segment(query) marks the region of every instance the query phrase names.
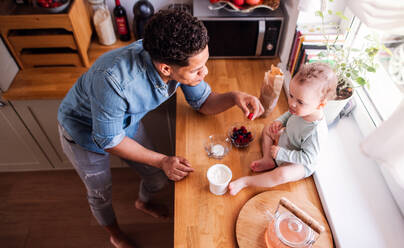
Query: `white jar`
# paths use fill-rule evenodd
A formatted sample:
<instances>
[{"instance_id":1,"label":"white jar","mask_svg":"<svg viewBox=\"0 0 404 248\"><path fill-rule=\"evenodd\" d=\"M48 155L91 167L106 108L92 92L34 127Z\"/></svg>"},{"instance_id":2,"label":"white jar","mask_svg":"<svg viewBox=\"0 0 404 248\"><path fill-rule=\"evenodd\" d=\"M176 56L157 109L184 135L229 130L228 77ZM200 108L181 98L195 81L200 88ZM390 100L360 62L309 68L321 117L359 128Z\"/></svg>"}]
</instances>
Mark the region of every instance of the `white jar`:
<instances>
[{"instance_id":1,"label":"white jar","mask_svg":"<svg viewBox=\"0 0 404 248\"><path fill-rule=\"evenodd\" d=\"M227 166L223 164L215 164L209 168L207 172L207 176L209 183L209 188L210 192L216 195L222 195L226 193L227 191L228 185L232 177L232 173L231 169Z\"/></svg>"},{"instance_id":2,"label":"white jar","mask_svg":"<svg viewBox=\"0 0 404 248\"><path fill-rule=\"evenodd\" d=\"M98 37L99 43L106 45L113 45L116 41L116 37L114 29L111 15L105 3L105 0L88 0L91 7L93 23Z\"/></svg>"}]
</instances>

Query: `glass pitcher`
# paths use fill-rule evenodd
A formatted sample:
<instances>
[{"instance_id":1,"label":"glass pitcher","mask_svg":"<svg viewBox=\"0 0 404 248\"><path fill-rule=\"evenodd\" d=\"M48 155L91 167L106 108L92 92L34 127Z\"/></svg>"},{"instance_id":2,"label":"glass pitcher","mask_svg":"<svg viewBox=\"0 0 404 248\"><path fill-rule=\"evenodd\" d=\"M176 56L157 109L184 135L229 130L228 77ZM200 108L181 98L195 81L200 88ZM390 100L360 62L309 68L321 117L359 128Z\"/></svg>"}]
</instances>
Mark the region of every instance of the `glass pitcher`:
<instances>
[{"instance_id":1,"label":"glass pitcher","mask_svg":"<svg viewBox=\"0 0 404 248\"><path fill-rule=\"evenodd\" d=\"M294 204L284 197L282 197L279 202L275 214L270 216L270 220L265 235L265 240L268 248L308 248L312 246L320 234L324 231L324 227L314 219Z\"/></svg>"}]
</instances>

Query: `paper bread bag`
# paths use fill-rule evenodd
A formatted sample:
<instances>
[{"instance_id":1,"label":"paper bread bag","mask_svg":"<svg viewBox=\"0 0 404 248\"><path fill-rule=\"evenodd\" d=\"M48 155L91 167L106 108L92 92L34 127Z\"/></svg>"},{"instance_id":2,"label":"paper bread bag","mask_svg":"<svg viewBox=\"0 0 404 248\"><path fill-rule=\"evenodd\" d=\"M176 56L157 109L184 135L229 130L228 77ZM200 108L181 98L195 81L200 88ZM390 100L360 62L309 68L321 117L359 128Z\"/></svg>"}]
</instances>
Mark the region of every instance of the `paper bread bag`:
<instances>
[{"instance_id":1,"label":"paper bread bag","mask_svg":"<svg viewBox=\"0 0 404 248\"><path fill-rule=\"evenodd\" d=\"M264 80L261 89L260 97L259 98L263 106L265 111L262 117L266 117L272 112L276 105L283 85L284 80L284 76L282 71L278 67L271 65L271 69L265 73Z\"/></svg>"}]
</instances>

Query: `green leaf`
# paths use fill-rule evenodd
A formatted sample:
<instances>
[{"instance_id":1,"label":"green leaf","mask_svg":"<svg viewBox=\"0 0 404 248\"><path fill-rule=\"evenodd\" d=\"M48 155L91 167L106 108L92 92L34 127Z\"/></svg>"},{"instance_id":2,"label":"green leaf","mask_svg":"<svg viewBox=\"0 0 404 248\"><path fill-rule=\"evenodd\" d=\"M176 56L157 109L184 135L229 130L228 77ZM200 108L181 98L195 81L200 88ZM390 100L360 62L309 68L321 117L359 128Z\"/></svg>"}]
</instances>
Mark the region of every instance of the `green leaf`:
<instances>
[{"instance_id":1,"label":"green leaf","mask_svg":"<svg viewBox=\"0 0 404 248\"><path fill-rule=\"evenodd\" d=\"M345 74L348 79L351 75L350 73L349 73L347 73Z\"/></svg>"},{"instance_id":2,"label":"green leaf","mask_svg":"<svg viewBox=\"0 0 404 248\"><path fill-rule=\"evenodd\" d=\"M365 79L362 77L357 77L355 81L360 85L362 86L366 84L367 83Z\"/></svg>"},{"instance_id":3,"label":"green leaf","mask_svg":"<svg viewBox=\"0 0 404 248\"><path fill-rule=\"evenodd\" d=\"M326 53L322 51L323 52L318 53L318 56L321 57L326 57Z\"/></svg>"},{"instance_id":4,"label":"green leaf","mask_svg":"<svg viewBox=\"0 0 404 248\"><path fill-rule=\"evenodd\" d=\"M367 69L368 72L376 72L376 69L374 67L368 66Z\"/></svg>"},{"instance_id":5,"label":"green leaf","mask_svg":"<svg viewBox=\"0 0 404 248\"><path fill-rule=\"evenodd\" d=\"M338 11L337 10L335 14L341 18L342 19L348 21L348 18L345 16L344 16L342 12Z\"/></svg>"},{"instance_id":6,"label":"green leaf","mask_svg":"<svg viewBox=\"0 0 404 248\"><path fill-rule=\"evenodd\" d=\"M328 14L331 15L332 15L332 10L328 10Z\"/></svg>"},{"instance_id":7,"label":"green leaf","mask_svg":"<svg viewBox=\"0 0 404 248\"><path fill-rule=\"evenodd\" d=\"M356 70L351 70L352 76L351 77L356 80L356 78L360 77L358 75L358 71Z\"/></svg>"},{"instance_id":8,"label":"green leaf","mask_svg":"<svg viewBox=\"0 0 404 248\"><path fill-rule=\"evenodd\" d=\"M323 12L319 10L315 12L316 17L317 16L321 16L319 17L324 18Z\"/></svg>"},{"instance_id":9,"label":"green leaf","mask_svg":"<svg viewBox=\"0 0 404 248\"><path fill-rule=\"evenodd\" d=\"M377 53L378 51L379 53L379 49L375 47L370 47L365 50L370 58L371 57L372 57L376 55Z\"/></svg>"},{"instance_id":10,"label":"green leaf","mask_svg":"<svg viewBox=\"0 0 404 248\"><path fill-rule=\"evenodd\" d=\"M333 0L329 0L329 2L333 2Z\"/></svg>"}]
</instances>

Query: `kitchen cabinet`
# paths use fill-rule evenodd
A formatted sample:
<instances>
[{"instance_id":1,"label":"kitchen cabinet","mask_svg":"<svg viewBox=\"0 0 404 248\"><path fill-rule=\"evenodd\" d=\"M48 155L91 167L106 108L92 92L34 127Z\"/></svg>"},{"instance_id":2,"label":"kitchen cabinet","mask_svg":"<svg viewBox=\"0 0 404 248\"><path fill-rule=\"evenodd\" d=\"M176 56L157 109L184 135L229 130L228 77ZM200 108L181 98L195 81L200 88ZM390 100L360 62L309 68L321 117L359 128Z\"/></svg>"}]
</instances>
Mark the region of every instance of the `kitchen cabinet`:
<instances>
[{"instance_id":1,"label":"kitchen cabinet","mask_svg":"<svg viewBox=\"0 0 404 248\"><path fill-rule=\"evenodd\" d=\"M1 100L0 111L0 171L13 171L36 170L52 169L53 168L51 164L48 160L44 152L38 144L12 107L8 102L2 101Z\"/></svg>"},{"instance_id":2,"label":"kitchen cabinet","mask_svg":"<svg viewBox=\"0 0 404 248\"><path fill-rule=\"evenodd\" d=\"M175 137L176 103L176 95L169 99L153 111L147 114L143 119L144 126L157 151L164 154L173 156L175 153Z\"/></svg>"},{"instance_id":3,"label":"kitchen cabinet","mask_svg":"<svg viewBox=\"0 0 404 248\"><path fill-rule=\"evenodd\" d=\"M59 138L57 118L57 111L60 104L61 100L12 100L10 102L28 130L46 156L50 163L49 169L68 169L73 167L65 155L60 144ZM173 97L157 109L146 115L144 119L144 125L153 143L158 151L173 156L175 148L173 140L174 135L175 117L175 97ZM123 167L127 166L119 157L111 155L111 167Z\"/></svg>"},{"instance_id":4,"label":"kitchen cabinet","mask_svg":"<svg viewBox=\"0 0 404 248\"><path fill-rule=\"evenodd\" d=\"M35 139L48 158L53 167L51 168L62 169L66 169L73 168L63 151L59 139L57 116L57 111L61 100L17 100L11 102L16 111ZM120 167L124 166L120 158L111 155L111 167Z\"/></svg>"}]
</instances>

